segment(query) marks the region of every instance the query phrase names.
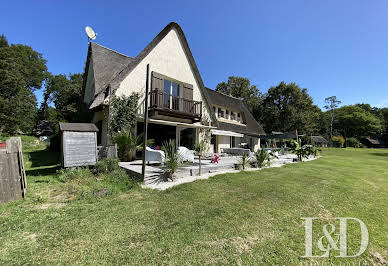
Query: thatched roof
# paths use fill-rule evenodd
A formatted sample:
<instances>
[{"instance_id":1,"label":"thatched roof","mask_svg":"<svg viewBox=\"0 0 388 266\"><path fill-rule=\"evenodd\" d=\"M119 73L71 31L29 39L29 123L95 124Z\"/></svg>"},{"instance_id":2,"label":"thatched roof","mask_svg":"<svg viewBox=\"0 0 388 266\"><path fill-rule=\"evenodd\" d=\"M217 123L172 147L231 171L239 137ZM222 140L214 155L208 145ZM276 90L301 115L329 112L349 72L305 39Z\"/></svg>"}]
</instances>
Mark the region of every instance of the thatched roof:
<instances>
[{"instance_id":1,"label":"thatched roof","mask_svg":"<svg viewBox=\"0 0 388 266\"><path fill-rule=\"evenodd\" d=\"M327 141L324 137L320 136L311 136L311 137L315 144L316 143L328 144L328 139Z\"/></svg>"},{"instance_id":2,"label":"thatched roof","mask_svg":"<svg viewBox=\"0 0 388 266\"><path fill-rule=\"evenodd\" d=\"M368 142L371 144L376 145L380 145L384 144L379 140L377 139L373 139L369 137L366 137L362 139L369 141Z\"/></svg>"}]
</instances>

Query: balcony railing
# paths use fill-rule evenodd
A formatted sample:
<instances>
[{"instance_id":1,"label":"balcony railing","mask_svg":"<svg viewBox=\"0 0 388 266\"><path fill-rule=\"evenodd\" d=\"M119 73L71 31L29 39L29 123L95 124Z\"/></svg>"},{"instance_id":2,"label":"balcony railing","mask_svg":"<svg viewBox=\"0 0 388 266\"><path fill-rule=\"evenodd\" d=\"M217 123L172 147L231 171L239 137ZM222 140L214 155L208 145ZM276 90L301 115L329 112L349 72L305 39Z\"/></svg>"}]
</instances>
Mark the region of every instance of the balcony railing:
<instances>
[{"instance_id":1,"label":"balcony railing","mask_svg":"<svg viewBox=\"0 0 388 266\"><path fill-rule=\"evenodd\" d=\"M167 111L185 114L189 116L196 117L201 117L202 113L202 102L184 98L172 95L159 90L154 90L150 92L150 108L162 109Z\"/></svg>"}]
</instances>

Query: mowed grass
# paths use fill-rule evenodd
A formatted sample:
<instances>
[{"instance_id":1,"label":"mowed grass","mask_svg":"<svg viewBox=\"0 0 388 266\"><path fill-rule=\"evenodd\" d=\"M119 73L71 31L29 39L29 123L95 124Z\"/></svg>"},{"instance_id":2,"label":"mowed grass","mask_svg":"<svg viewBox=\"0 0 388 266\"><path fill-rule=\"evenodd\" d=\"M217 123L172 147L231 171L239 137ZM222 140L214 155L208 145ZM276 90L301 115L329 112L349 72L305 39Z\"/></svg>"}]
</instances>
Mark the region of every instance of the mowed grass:
<instances>
[{"instance_id":1,"label":"mowed grass","mask_svg":"<svg viewBox=\"0 0 388 266\"><path fill-rule=\"evenodd\" d=\"M59 182L56 174L58 154L45 151L39 146L27 148L28 198L24 200L0 205L0 265L17 264L155 264L181 265L186 264L298 265L302 262L347 262L381 264L388 260L388 150L357 149L329 149L323 151L323 157L314 161L289 165L279 168L265 169L260 171L218 175L210 179L182 185L163 192L142 189L138 186L126 191L103 197L72 198L68 196L63 183ZM330 258L301 258L305 254L304 239L304 226L302 217L320 217L315 226L317 233L315 243L322 234L322 225L328 222L338 225L333 217L355 217L361 219L368 227L370 238L367 251L361 257L344 259L333 257L339 253L333 252ZM348 232L348 253L356 253L359 245L359 228L351 225ZM314 248L315 256L323 253Z\"/></svg>"}]
</instances>

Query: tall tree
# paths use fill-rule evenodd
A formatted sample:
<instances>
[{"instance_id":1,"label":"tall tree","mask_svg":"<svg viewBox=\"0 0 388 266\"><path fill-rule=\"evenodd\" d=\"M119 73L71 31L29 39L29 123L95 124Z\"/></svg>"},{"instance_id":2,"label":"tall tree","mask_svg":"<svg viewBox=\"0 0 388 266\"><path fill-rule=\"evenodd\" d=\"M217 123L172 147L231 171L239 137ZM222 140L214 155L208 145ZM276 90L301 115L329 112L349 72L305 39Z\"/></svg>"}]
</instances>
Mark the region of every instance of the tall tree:
<instances>
[{"instance_id":1,"label":"tall tree","mask_svg":"<svg viewBox=\"0 0 388 266\"><path fill-rule=\"evenodd\" d=\"M82 74L76 73L78 74L69 74L69 76L63 75L50 75L45 84L45 90L40 111L41 119L49 120L49 116L54 118L53 111L49 105L54 104L57 114L56 116L58 120L73 122L84 122L88 120L89 113L86 105L83 101L83 96L82 85L83 79Z\"/></svg>"},{"instance_id":2,"label":"tall tree","mask_svg":"<svg viewBox=\"0 0 388 266\"><path fill-rule=\"evenodd\" d=\"M251 85L249 79L242 77L230 76L227 82L223 82L219 83L216 87L216 91L235 97L241 99L245 103L247 107L255 117L255 112L258 112L258 108L260 108L261 98L261 94L259 90L255 85Z\"/></svg>"},{"instance_id":3,"label":"tall tree","mask_svg":"<svg viewBox=\"0 0 388 266\"><path fill-rule=\"evenodd\" d=\"M8 47L9 45L7 40L4 34L3 34L1 35L0 36L0 47Z\"/></svg>"},{"instance_id":4,"label":"tall tree","mask_svg":"<svg viewBox=\"0 0 388 266\"><path fill-rule=\"evenodd\" d=\"M20 130L27 133L31 132L35 124L37 111L36 98L33 92L40 89L47 74L46 60L43 59L42 55L28 46L18 44L9 45L3 34L0 38L0 122L0 131L4 131L13 134Z\"/></svg>"},{"instance_id":5,"label":"tall tree","mask_svg":"<svg viewBox=\"0 0 388 266\"><path fill-rule=\"evenodd\" d=\"M342 101L337 100L337 97L336 96L332 96L325 98L325 100L326 105L323 107L327 110L330 111L330 139L332 138L333 134L333 126L335 111L338 107L341 102Z\"/></svg>"},{"instance_id":6,"label":"tall tree","mask_svg":"<svg viewBox=\"0 0 388 266\"><path fill-rule=\"evenodd\" d=\"M319 129L317 122L321 111L317 106L313 105L313 101L311 97L307 92L307 89L302 89L294 83L287 84L282 81L278 86L270 88L265 96L263 103L261 121L266 132L276 131L287 132L293 132L296 130L301 133L310 134L317 132Z\"/></svg>"},{"instance_id":7,"label":"tall tree","mask_svg":"<svg viewBox=\"0 0 388 266\"><path fill-rule=\"evenodd\" d=\"M375 136L381 134L381 124L379 119L371 113L362 108L358 106L352 105L354 106L345 106L337 109L336 113L336 119L334 123L335 128L339 130L343 133L346 138L350 137L354 137L359 138L365 136Z\"/></svg>"}]
</instances>

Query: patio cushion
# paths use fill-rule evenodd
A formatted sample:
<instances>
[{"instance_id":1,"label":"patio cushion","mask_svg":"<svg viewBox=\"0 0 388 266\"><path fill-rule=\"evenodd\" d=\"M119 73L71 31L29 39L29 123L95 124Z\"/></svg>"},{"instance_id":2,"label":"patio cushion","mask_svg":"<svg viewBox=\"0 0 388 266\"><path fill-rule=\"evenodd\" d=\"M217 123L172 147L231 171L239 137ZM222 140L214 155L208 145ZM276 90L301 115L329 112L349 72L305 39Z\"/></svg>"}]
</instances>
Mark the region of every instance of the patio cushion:
<instances>
[{"instance_id":1,"label":"patio cushion","mask_svg":"<svg viewBox=\"0 0 388 266\"><path fill-rule=\"evenodd\" d=\"M194 151L182 146L181 145L178 149L178 152L181 158L182 163L183 162L185 161L189 161L193 163L194 163Z\"/></svg>"},{"instance_id":2,"label":"patio cushion","mask_svg":"<svg viewBox=\"0 0 388 266\"><path fill-rule=\"evenodd\" d=\"M165 153L163 151L159 150L155 150L150 148L151 147L146 147L146 162L155 162L164 163L165 157Z\"/></svg>"}]
</instances>

